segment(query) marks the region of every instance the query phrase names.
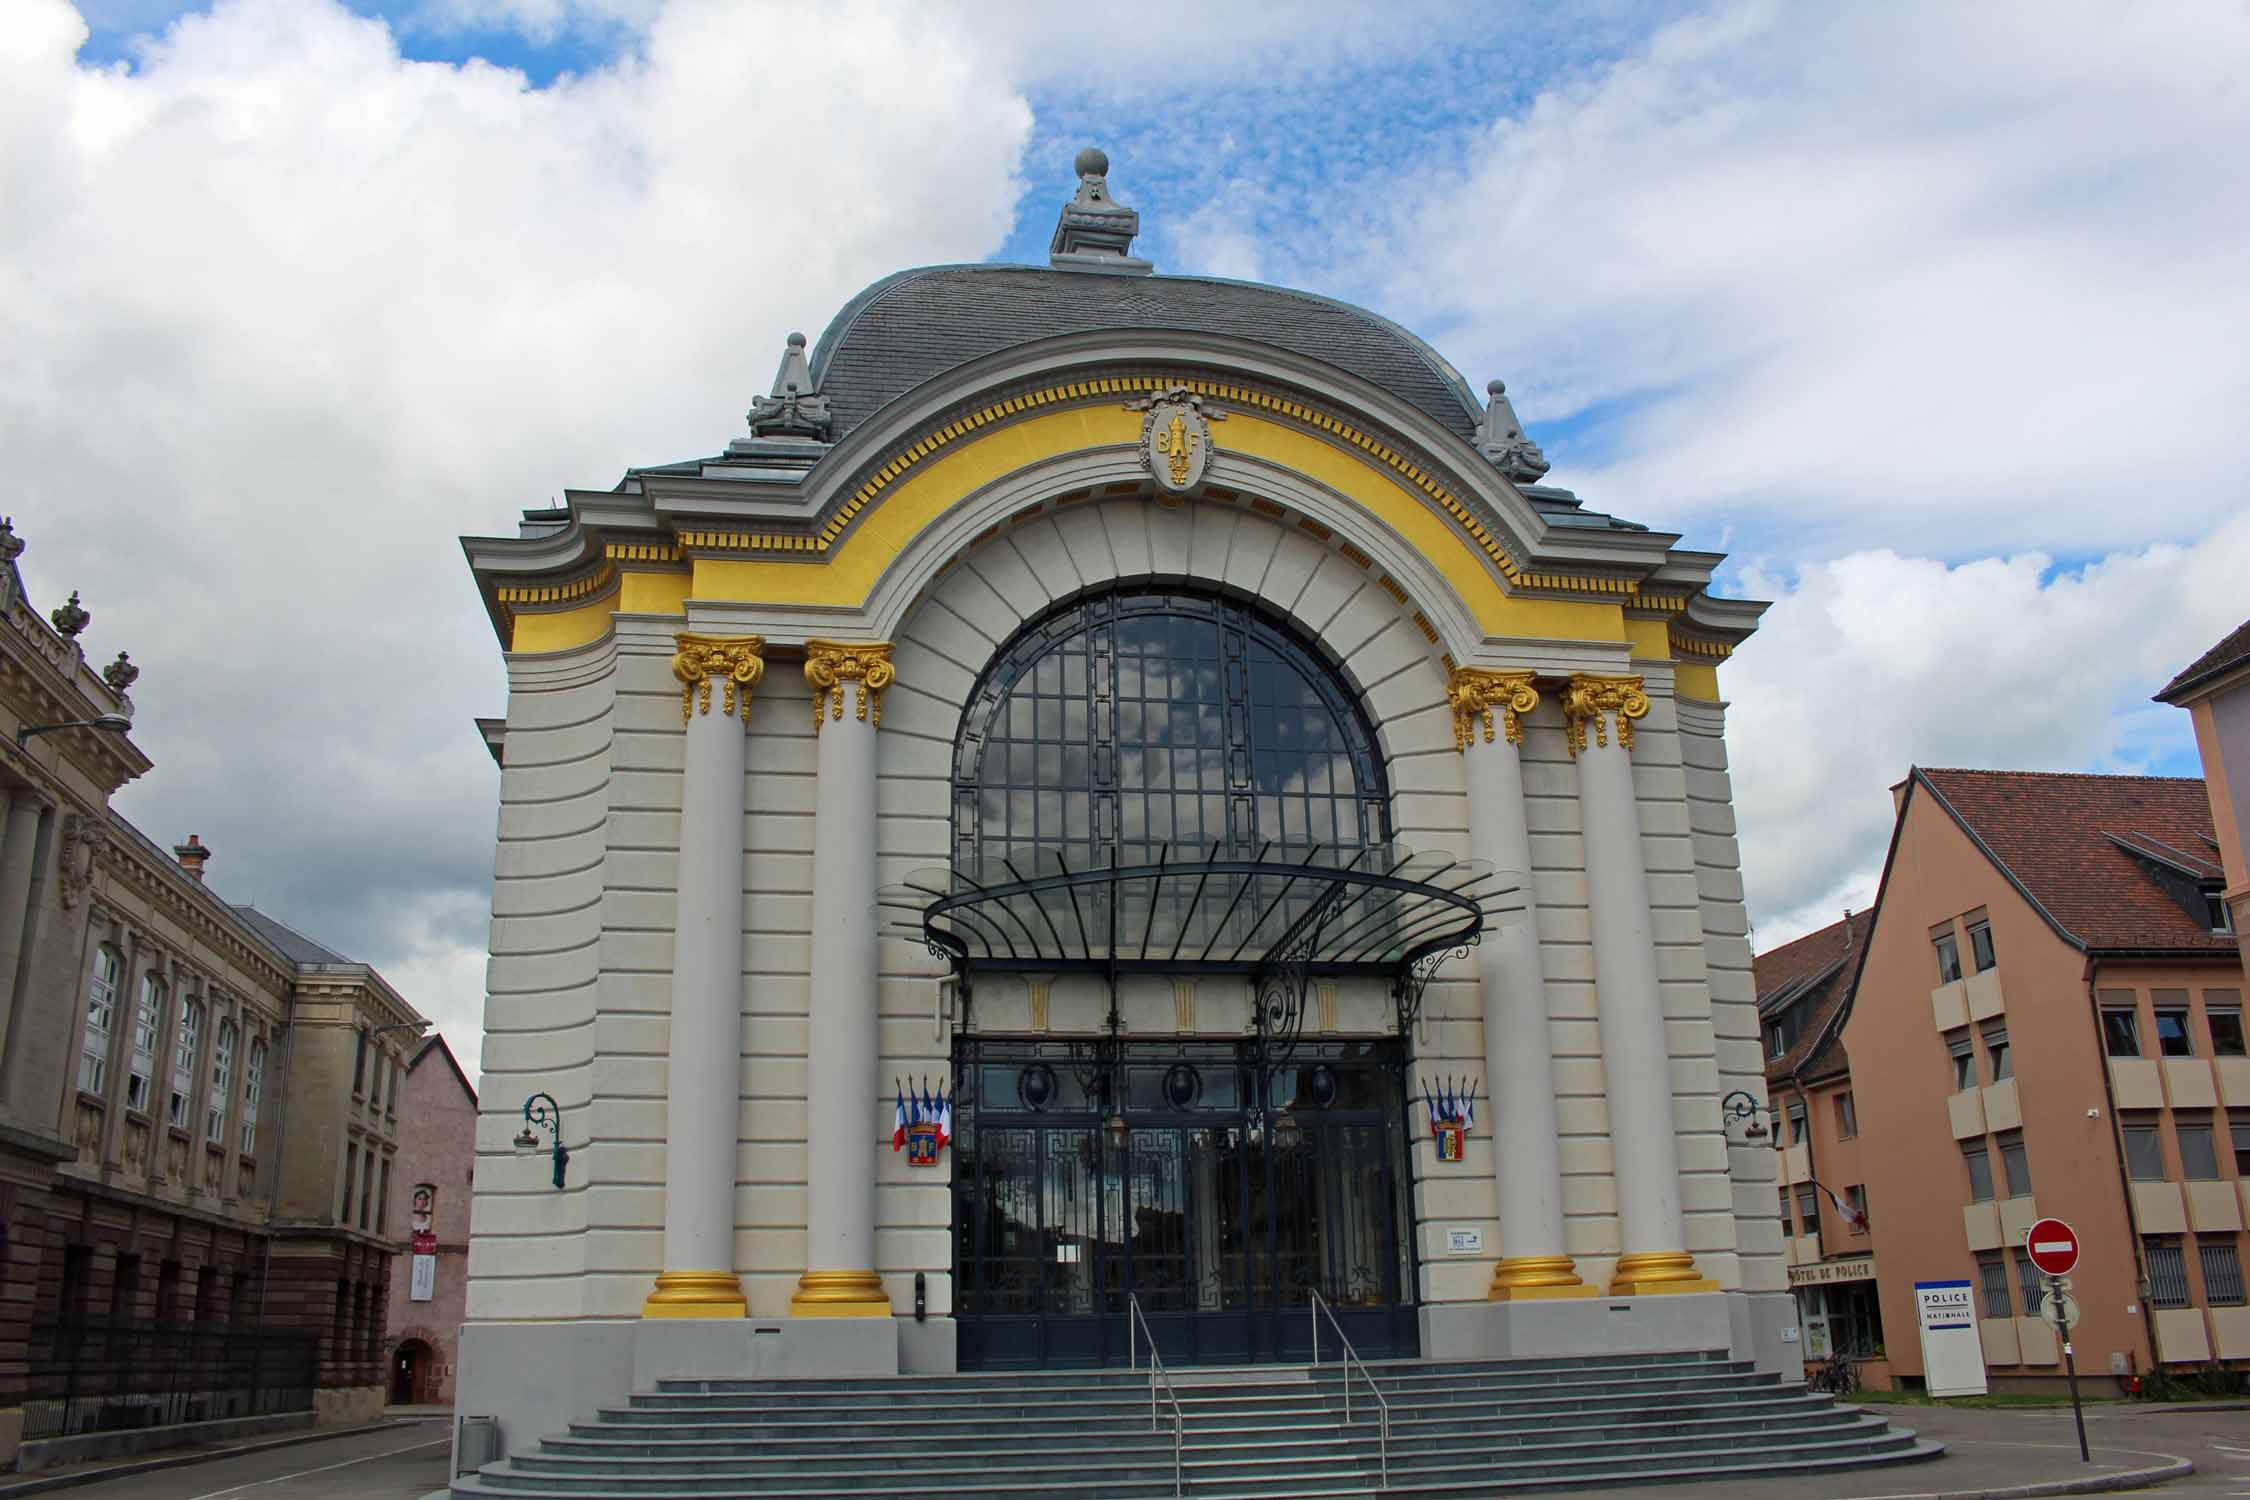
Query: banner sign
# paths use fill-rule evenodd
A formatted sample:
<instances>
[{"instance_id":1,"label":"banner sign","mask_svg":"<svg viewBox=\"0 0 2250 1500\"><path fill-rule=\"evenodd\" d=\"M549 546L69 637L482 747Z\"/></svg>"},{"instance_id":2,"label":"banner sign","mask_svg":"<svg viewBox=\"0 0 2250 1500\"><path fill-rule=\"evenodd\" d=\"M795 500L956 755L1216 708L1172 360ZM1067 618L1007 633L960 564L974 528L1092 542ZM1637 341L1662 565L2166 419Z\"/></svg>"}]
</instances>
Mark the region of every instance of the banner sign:
<instances>
[{"instance_id":1,"label":"banner sign","mask_svg":"<svg viewBox=\"0 0 2250 1500\"><path fill-rule=\"evenodd\" d=\"M427 1302L434 1299L436 1259L434 1254L415 1253L411 1259L410 1301Z\"/></svg>"},{"instance_id":2,"label":"banner sign","mask_svg":"<svg viewBox=\"0 0 2250 1500\"><path fill-rule=\"evenodd\" d=\"M1822 1262L1790 1267L1787 1274L1791 1287L1812 1286L1871 1281L1877 1279L1872 1257L1858 1259Z\"/></svg>"}]
</instances>

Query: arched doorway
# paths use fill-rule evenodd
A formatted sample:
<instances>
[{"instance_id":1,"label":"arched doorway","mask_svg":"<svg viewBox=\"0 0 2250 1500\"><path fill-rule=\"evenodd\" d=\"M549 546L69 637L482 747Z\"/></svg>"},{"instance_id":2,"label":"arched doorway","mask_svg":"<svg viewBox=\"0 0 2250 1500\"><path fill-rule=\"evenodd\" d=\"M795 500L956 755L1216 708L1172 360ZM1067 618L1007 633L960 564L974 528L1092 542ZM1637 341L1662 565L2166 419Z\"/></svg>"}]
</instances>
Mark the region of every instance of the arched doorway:
<instances>
[{"instance_id":1,"label":"arched doorway","mask_svg":"<svg viewBox=\"0 0 2250 1500\"><path fill-rule=\"evenodd\" d=\"M408 1338L398 1345L392 1358L390 1402L395 1405L423 1404L427 1401L433 1352L429 1344L420 1338Z\"/></svg>"},{"instance_id":2,"label":"arched doorway","mask_svg":"<svg viewBox=\"0 0 2250 1500\"><path fill-rule=\"evenodd\" d=\"M1185 586L1138 583L1087 593L1033 620L994 657L964 709L953 764L952 894L925 913L951 929L963 979L1053 971L1108 985L1108 1026L1090 1035L979 1032L973 1002L954 1054L954 1298L962 1368L1125 1362L1127 1298L1136 1300L1170 1363L1300 1359L1310 1350L1312 1294L1326 1299L1368 1357L1416 1352L1403 1041L1396 1035L1299 1038L1309 974L1365 980L1415 962L1424 938L1482 920L1402 874L1410 860L1392 845L1388 781L1371 719L1320 647L1253 602ZM1209 982L1215 996L1253 996L1233 1034L1125 1035L1117 997L1125 976Z\"/></svg>"}]
</instances>

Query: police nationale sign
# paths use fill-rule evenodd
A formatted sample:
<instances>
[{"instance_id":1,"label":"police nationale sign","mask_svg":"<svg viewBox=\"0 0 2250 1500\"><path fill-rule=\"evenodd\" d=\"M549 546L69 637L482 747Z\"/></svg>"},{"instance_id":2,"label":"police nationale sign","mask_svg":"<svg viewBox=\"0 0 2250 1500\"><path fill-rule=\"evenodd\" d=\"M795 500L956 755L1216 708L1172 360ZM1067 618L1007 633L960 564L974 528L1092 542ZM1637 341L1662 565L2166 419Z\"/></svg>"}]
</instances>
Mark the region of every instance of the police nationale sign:
<instances>
[{"instance_id":1,"label":"police nationale sign","mask_svg":"<svg viewBox=\"0 0 2250 1500\"><path fill-rule=\"evenodd\" d=\"M1813 1286L1872 1281L1877 1278L1872 1258L1860 1259L1818 1263L1790 1267L1788 1274L1791 1287Z\"/></svg>"}]
</instances>

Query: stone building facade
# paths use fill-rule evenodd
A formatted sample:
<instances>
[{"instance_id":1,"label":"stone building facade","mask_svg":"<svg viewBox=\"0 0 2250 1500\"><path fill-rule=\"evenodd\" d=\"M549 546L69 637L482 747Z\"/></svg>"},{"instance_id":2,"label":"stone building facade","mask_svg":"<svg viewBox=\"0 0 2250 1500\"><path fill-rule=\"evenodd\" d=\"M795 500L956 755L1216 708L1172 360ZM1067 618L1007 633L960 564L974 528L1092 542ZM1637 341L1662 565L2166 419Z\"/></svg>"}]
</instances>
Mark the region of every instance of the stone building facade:
<instances>
[{"instance_id":1,"label":"stone building facade","mask_svg":"<svg viewBox=\"0 0 2250 1500\"><path fill-rule=\"evenodd\" d=\"M424 1039L407 1064L394 1179L388 1206L392 1245L385 1337L388 1400L393 1404L447 1404L453 1399L459 1329L465 1318L469 1209L474 1180L477 1095L442 1035ZM414 1259L420 1253L431 1257L424 1294L417 1297Z\"/></svg>"},{"instance_id":2,"label":"stone building facade","mask_svg":"<svg viewBox=\"0 0 2250 1500\"><path fill-rule=\"evenodd\" d=\"M195 837L167 852L109 808L109 798L151 765L128 737L134 667L123 654L101 673L88 666L79 639L90 620L76 597L43 620L25 599L14 560L25 544L0 523L0 800L0 998L7 1006L0 1066L0 1450L49 1462L87 1425L176 1426L235 1415L252 1398L217 1388L155 1392L126 1347L140 1333L188 1349L218 1327L307 1333L320 1340L304 1403L325 1419L356 1418L379 1405L386 1239L363 1209L394 1151L402 1039L424 1023L375 972L325 949L261 912L228 904L202 878L212 850Z\"/></svg>"},{"instance_id":3,"label":"stone building facade","mask_svg":"<svg viewBox=\"0 0 2250 1500\"><path fill-rule=\"evenodd\" d=\"M1764 1085L1717 673L1762 608L1710 593L1719 560L1554 488L1497 381L1482 401L1433 349L1386 319L1302 292L1151 274L1091 152L1046 266L904 271L855 297L814 346L794 335L746 434L713 457L640 469L465 547L508 665L506 715L482 726L503 766L461 1410L495 1414L515 1446L663 1374L872 1373L1123 1360L1128 1289L1174 1360L1295 1359L1314 1291L1372 1348L1404 1356L1710 1347L1795 1373L1772 1152L1728 1139L1720 1100ZM559 1102L568 1174L515 1151L519 1100L542 1091ZM946 1101L951 1146L894 1150Z\"/></svg>"}]
</instances>

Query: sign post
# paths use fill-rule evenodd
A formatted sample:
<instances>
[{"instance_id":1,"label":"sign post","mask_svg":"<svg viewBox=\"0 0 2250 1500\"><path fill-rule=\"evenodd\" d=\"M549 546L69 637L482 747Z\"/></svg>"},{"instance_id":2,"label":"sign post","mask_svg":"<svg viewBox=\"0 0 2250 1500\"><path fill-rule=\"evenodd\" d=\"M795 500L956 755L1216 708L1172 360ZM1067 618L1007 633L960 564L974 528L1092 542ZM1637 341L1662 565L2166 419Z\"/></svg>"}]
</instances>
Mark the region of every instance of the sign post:
<instances>
[{"instance_id":1,"label":"sign post","mask_svg":"<svg viewBox=\"0 0 2250 1500\"><path fill-rule=\"evenodd\" d=\"M2071 1332L2078 1320L2079 1308L2070 1294L2070 1275L2079 1259L2080 1243L2073 1229L2060 1219L2042 1218L2026 1234L2026 1253L2045 1278L2045 1291L2040 1310L2041 1316L2056 1328L2061 1340L2082 1462L2090 1462L2075 1365Z\"/></svg>"}]
</instances>

